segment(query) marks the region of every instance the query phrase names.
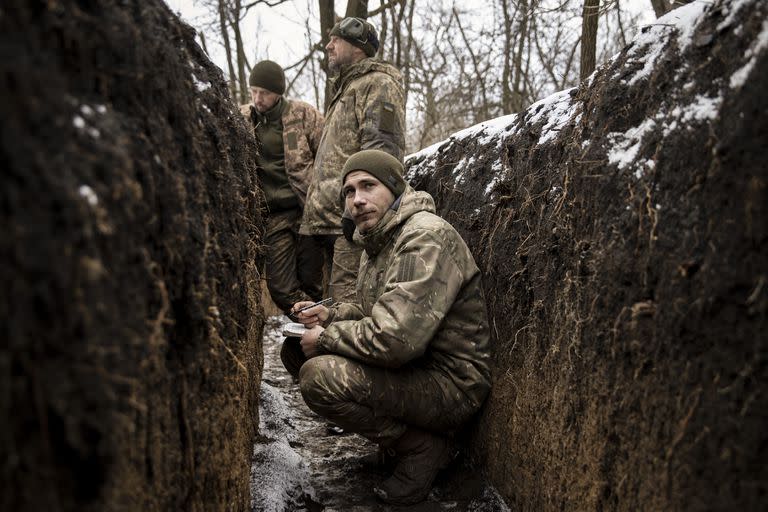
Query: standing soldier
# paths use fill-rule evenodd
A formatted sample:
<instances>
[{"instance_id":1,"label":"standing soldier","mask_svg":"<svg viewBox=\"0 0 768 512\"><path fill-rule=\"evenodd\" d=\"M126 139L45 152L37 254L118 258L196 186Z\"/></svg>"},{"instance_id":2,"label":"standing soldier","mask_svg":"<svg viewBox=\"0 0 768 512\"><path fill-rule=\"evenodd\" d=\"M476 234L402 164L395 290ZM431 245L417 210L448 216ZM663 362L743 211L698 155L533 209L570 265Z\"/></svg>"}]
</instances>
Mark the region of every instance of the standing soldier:
<instances>
[{"instance_id":1,"label":"standing soldier","mask_svg":"<svg viewBox=\"0 0 768 512\"><path fill-rule=\"evenodd\" d=\"M300 233L312 236L315 241L323 246L326 269L329 274L329 294L337 301L354 301L356 279L362 249L343 237L342 224L355 229L351 219L342 220L344 212L339 196L338 185L343 165L352 154L365 149L380 149L401 160L404 156L405 100L401 73L391 65L372 58L378 49L379 43L375 27L360 18L346 18L334 26L330 32L330 41L326 47L330 71L337 74L332 86L332 97L327 110L327 119L315 160L315 173L308 192Z\"/></svg>"},{"instance_id":2,"label":"standing soldier","mask_svg":"<svg viewBox=\"0 0 768 512\"><path fill-rule=\"evenodd\" d=\"M241 112L254 131L259 151L260 183L265 196L267 209L266 256L266 268L268 289L275 304L284 311L288 311L295 302L302 300L318 300L322 291L322 257L320 248L312 247L313 239L297 234L306 198L307 188L313 173L313 164L323 127L323 116L318 110L305 102L284 98L285 80L283 69L275 62L264 60L254 66L249 79L252 104L241 105Z\"/></svg>"}]
</instances>

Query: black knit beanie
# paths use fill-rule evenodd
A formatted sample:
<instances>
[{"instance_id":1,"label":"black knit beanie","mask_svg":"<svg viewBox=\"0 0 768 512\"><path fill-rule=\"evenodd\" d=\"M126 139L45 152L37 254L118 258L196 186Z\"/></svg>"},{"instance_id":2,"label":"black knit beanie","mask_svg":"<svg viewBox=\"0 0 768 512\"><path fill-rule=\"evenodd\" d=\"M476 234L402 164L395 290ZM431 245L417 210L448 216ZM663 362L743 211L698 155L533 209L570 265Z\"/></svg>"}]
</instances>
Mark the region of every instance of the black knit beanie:
<instances>
[{"instance_id":1,"label":"black knit beanie","mask_svg":"<svg viewBox=\"0 0 768 512\"><path fill-rule=\"evenodd\" d=\"M350 156L343 167L341 183L342 183L342 188L348 174L355 171L364 171L374 176L388 188L390 189L396 198L400 196L406 188L406 184L403 178L403 173L404 169L402 163L395 157L383 151L374 149L360 151Z\"/></svg>"},{"instance_id":2,"label":"black knit beanie","mask_svg":"<svg viewBox=\"0 0 768 512\"><path fill-rule=\"evenodd\" d=\"M367 57L374 57L380 45L375 27L370 23L360 18L345 18L333 26L328 35L339 37L347 41L351 44L363 50ZM363 29L363 33L359 39L351 36L348 31L341 28L344 23L353 24L357 23L362 24Z\"/></svg>"},{"instance_id":3,"label":"black knit beanie","mask_svg":"<svg viewBox=\"0 0 768 512\"><path fill-rule=\"evenodd\" d=\"M285 77L284 72L280 65L270 60L263 60L256 64L253 68L250 74L249 83L251 86L264 88L276 94L283 95L285 91Z\"/></svg>"}]
</instances>

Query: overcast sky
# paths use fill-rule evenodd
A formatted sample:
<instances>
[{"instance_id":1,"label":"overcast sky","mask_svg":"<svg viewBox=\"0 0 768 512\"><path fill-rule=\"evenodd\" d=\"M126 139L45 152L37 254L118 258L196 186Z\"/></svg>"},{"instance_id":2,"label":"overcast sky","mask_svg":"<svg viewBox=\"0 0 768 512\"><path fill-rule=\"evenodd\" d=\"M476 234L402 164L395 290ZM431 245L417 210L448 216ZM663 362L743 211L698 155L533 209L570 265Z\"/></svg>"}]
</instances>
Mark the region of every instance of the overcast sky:
<instances>
[{"instance_id":1,"label":"overcast sky","mask_svg":"<svg viewBox=\"0 0 768 512\"><path fill-rule=\"evenodd\" d=\"M269 58L287 67L305 56L307 46L305 20L309 10L312 17L311 28L317 31L318 26L316 0L304 0L306 1L288 2L272 8L262 5L253 8L243 24L243 32L248 60L253 65L258 60ZM181 15L182 19L199 30L206 19L211 19L200 5L200 0L165 0L170 8ZM206 31L207 44L211 59L222 69L226 69L226 62L223 48L218 41L211 41L218 34L214 31ZM315 40L319 39L319 30L316 34ZM254 55L254 51L258 51L258 55Z\"/></svg>"}]
</instances>

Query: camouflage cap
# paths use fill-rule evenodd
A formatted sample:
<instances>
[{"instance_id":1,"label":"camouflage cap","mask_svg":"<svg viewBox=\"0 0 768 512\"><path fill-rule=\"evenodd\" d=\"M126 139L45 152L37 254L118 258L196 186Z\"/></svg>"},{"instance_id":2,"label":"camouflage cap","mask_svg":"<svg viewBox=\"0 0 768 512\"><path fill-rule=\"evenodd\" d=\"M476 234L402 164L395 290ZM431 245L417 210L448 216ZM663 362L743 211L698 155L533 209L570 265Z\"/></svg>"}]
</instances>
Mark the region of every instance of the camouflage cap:
<instances>
[{"instance_id":1,"label":"camouflage cap","mask_svg":"<svg viewBox=\"0 0 768 512\"><path fill-rule=\"evenodd\" d=\"M342 188L348 174L355 171L364 171L374 176L393 192L395 198L399 197L404 191L406 186L403 176L404 168L400 160L389 154L383 151L375 149L371 149L358 152L349 157L343 168L341 182Z\"/></svg>"}]
</instances>

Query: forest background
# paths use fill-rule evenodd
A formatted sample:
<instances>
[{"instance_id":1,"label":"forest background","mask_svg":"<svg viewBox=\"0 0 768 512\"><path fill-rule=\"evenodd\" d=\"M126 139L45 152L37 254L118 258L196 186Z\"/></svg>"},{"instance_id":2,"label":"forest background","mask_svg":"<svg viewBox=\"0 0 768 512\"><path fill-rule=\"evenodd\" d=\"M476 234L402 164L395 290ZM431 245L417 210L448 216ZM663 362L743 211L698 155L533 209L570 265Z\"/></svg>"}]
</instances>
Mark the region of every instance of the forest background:
<instances>
[{"instance_id":1,"label":"forest background","mask_svg":"<svg viewBox=\"0 0 768 512\"><path fill-rule=\"evenodd\" d=\"M286 69L287 96L310 102L324 112L329 88L324 48L328 31L339 17L354 16L368 18L378 29L381 42L377 57L390 62L402 70L407 98L407 152L413 152L447 138L450 134L485 120L518 112L554 92L574 86L591 74L597 65L609 59L660 16L686 1L662 0L481 0L469 1L441 0L351 0L342 3L331 0L167 0L170 7L197 30L199 43L226 75L232 96L239 103L249 102L247 77L252 66L262 59L273 59Z\"/></svg>"}]
</instances>

